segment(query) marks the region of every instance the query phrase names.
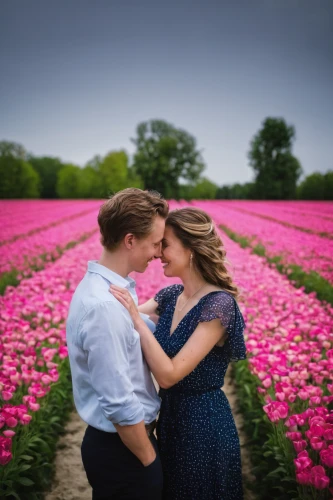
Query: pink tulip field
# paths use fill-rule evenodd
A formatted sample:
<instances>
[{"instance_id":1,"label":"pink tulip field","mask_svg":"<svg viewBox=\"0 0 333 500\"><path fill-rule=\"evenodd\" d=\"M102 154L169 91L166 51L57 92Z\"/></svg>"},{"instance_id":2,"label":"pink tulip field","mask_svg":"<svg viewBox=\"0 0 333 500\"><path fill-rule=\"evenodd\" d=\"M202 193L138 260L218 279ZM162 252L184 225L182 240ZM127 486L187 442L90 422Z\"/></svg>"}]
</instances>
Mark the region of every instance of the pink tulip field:
<instances>
[{"instance_id":1,"label":"pink tulip field","mask_svg":"<svg viewBox=\"0 0 333 500\"><path fill-rule=\"evenodd\" d=\"M94 200L76 201L64 201L59 205L59 201L39 200L38 202L29 200L23 200L15 201L10 200L1 202L0 227L0 245L7 243L17 238L22 238L35 232L39 232L53 225L57 225L65 220L70 220L96 209L100 203Z\"/></svg>"},{"instance_id":2,"label":"pink tulip field","mask_svg":"<svg viewBox=\"0 0 333 500\"><path fill-rule=\"evenodd\" d=\"M333 250L333 239L286 226L275 220L268 220L243 210L235 209L243 204L233 202L219 201L213 203L205 201L196 204L209 212L218 224L248 239L249 246L253 248L259 245L265 249L267 256L273 259L278 259L286 266L295 265L300 267L307 273L314 272L318 274L333 286L333 264L332 260ZM318 215L317 226L321 232L323 221L326 225L327 220ZM266 202L266 212L274 213L275 207ZM333 215L333 204L330 205ZM330 206L327 202L324 206ZM333 235L332 230L329 237ZM244 203L248 207L248 202ZM305 217L301 214L300 218Z\"/></svg>"},{"instance_id":3,"label":"pink tulip field","mask_svg":"<svg viewBox=\"0 0 333 500\"><path fill-rule=\"evenodd\" d=\"M286 202L280 206L278 202L171 201L170 209L188 205L200 207L210 213L226 247L229 267L241 291L239 303L246 322L247 360L235 363L232 369L249 439L250 455L258 472L253 488L260 498L265 498L261 489L263 485L273 499L333 499L333 307L329 302L318 299L314 290L306 293L304 287L297 288L286 272L279 270L263 256L253 254L251 245L258 244L264 245L269 255L278 255L287 262L294 262L306 272L313 269L333 285L332 250L333 239L294 228L305 223L309 213L309 231L314 217L318 217L318 228L325 227L323 234L327 232L330 213L319 210L314 202ZM100 202L67 201L29 202L29 210L24 210L21 202L2 202L6 215L0 216L7 221L12 217L21 227L21 236L8 223L1 250L0 269L16 269L21 275L15 286L7 285L0 300L0 497L35 498L48 486L51 475L50 466L57 439L72 408L70 377L65 335L65 321L72 294L85 272L88 260L98 259L101 251L96 218ZM152 297L161 288L178 280L165 278L160 261L153 261L144 274L134 273L140 302ZM226 234L223 227L248 238L251 244L244 248ZM262 215L281 220L277 222L253 214L257 211Z\"/></svg>"},{"instance_id":4,"label":"pink tulip field","mask_svg":"<svg viewBox=\"0 0 333 500\"><path fill-rule=\"evenodd\" d=\"M0 238L0 291L4 289L7 284L17 284L24 277L32 276L34 272L43 268L51 262L55 260L68 248L76 242L84 239L96 231L96 210L101 202L72 202L72 206L64 202L65 208L58 202L59 214L53 207L55 202L51 202L50 208L41 201L35 203L37 210L33 207L33 219L28 212L26 225L21 211L23 202L18 202L19 211L17 217L13 214L14 222L9 215L10 202L4 202L5 210L1 216L5 227L1 229ZM23 231L22 235L17 235L15 230L16 224L15 219ZM2 238L9 238L7 241ZM8 222L11 221L12 227Z\"/></svg>"},{"instance_id":5,"label":"pink tulip field","mask_svg":"<svg viewBox=\"0 0 333 500\"><path fill-rule=\"evenodd\" d=\"M302 208L297 209L297 205L294 209L291 203L285 204L285 202L270 202L250 201L240 201L226 202L229 208L244 213L251 214L277 222L288 227L293 227L310 233L317 234L333 239L333 204L328 202L317 202L317 207L314 212L308 211L303 211Z\"/></svg>"}]
</instances>

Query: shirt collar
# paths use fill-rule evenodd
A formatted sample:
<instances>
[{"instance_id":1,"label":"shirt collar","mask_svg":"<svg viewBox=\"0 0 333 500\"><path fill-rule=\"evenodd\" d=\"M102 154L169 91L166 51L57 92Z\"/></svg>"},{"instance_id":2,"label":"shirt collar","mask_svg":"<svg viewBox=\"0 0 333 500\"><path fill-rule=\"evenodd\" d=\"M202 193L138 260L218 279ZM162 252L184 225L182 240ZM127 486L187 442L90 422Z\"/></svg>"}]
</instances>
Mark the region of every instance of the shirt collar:
<instances>
[{"instance_id":1,"label":"shirt collar","mask_svg":"<svg viewBox=\"0 0 333 500\"><path fill-rule=\"evenodd\" d=\"M136 284L135 280L128 276L124 278L118 274L106 267L100 264L96 261L88 261L88 272L99 274L111 283L117 286L129 289L130 288L135 288Z\"/></svg>"}]
</instances>

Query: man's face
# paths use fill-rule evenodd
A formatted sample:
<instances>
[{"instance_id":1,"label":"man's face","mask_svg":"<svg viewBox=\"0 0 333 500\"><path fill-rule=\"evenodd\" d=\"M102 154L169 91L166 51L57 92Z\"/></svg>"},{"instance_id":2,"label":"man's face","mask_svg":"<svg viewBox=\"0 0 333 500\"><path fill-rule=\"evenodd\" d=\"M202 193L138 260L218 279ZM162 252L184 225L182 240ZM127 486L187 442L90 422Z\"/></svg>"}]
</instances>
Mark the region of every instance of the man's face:
<instances>
[{"instance_id":1,"label":"man's face","mask_svg":"<svg viewBox=\"0 0 333 500\"><path fill-rule=\"evenodd\" d=\"M161 257L161 243L163 238L165 226L165 219L157 215L154 220L151 233L146 237L142 239L138 239L134 238L131 256L131 266L134 271L143 273L147 269L149 262L156 258Z\"/></svg>"}]
</instances>

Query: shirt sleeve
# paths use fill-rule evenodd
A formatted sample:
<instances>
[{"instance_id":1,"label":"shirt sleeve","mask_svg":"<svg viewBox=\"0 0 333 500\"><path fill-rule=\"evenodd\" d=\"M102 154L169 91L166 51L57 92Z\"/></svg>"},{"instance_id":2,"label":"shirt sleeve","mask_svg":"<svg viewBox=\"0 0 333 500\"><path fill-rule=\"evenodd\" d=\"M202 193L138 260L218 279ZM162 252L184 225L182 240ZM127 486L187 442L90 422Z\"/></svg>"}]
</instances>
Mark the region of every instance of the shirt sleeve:
<instances>
[{"instance_id":1,"label":"shirt sleeve","mask_svg":"<svg viewBox=\"0 0 333 500\"><path fill-rule=\"evenodd\" d=\"M91 379L91 384L97 395L98 400L105 417L113 423L121 425L134 425L144 420L144 409L134 392L133 386L130 379L128 354L129 336L133 327L131 321L119 307L111 302L100 303L88 311L83 321L82 328L82 347L86 351L88 367Z\"/></svg>"},{"instance_id":2,"label":"shirt sleeve","mask_svg":"<svg viewBox=\"0 0 333 500\"><path fill-rule=\"evenodd\" d=\"M223 347L229 359L233 361L237 361L246 358L246 350L244 336L245 323L236 301L233 296L225 292L209 294L204 302L199 319L200 322L206 322L215 319L219 319L226 330L227 336L225 343Z\"/></svg>"}]
</instances>

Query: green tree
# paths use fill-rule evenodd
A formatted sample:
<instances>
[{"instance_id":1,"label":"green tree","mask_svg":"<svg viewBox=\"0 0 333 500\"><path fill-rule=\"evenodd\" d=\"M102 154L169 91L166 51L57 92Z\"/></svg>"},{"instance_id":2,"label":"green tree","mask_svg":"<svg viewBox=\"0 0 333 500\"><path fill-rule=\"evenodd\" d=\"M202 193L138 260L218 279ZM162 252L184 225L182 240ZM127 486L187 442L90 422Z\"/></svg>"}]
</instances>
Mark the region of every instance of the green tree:
<instances>
[{"instance_id":1,"label":"green tree","mask_svg":"<svg viewBox=\"0 0 333 500\"><path fill-rule=\"evenodd\" d=\"M298 187L297 191L298 195L298 198L308 200L324 200L325 192L324 180L324 176L319 172L315 172L315 173L308 175L301 183Z\"/></svg>"},{"instance_id":2,"label":"green tree","mask_svg":"<svg viewBox=\"0 0 333 500\"><path fill-rule=\"evenodd\" d=\"M297 189L298 198L308 200L333 200L333 171L328 171L325 175L319 172L315 172L307 176L300 184Z\"/></svg>"},{"instance_id":3,"label":"green tree","mask_svg":"<svg viewBox=\"0 0 333 500\"><path fill-rule=\"evenodd\" d=\"M180 197L188 200L195 199L215 199L218 188L218 186L208 179L204 177L204 178L200 179L195 185L187 185L181 186L180 193Z\"/></svg>"},{"instance_id":4,"label":"green tree","mask_svg":"<svg viewBox=\"0 0 333 500\"><path fill-rule=\"evenodd\" d=\"M128 178L127 182L128 186L126 187L135 187L137 188L144 189L144 183L141 177L137 173L134 167L132 166L133 167L128 167Z\"/></svg>"},{"instance_id":5,"label":"green tree","mask_svg":"<svg viewBox=\"0 0 333 500\"><path fill-rule=\"evenodd\" d=\"M101 180L103 188L102 198L107 197L111 194L128 187L128 157L126 151L120 150L122 151L113 151L106 155L100 164L98 170Z\"/></svg>"},{"instance_id":6,"label":"green tree","mask_svg":"<svg viewBox=\"0 0 333 500\"><path fill-rule=\"evenodd\" d=\"M328 171L325 175L324 173L325 183L325 190L324 199L327 200L333 200L333 171Z\"/></svg>"},{"instance_id":7,"label":"green tree","mask_svg":"<svg viewBox=\"0 0 333 500\"><path fill-rule=\"evenodd\" d=\"M18 159L27 160L27 154L25 148L20 144L15 142L7 141L0 141L0 156L11 156Z\"/></svg>"},{"instance_id":8,"label":"green tree","mask_svg":"<svg viewBox=\"0 0 333 500\"><path fill-rule=\"evenodd\" d=\"M88 167L88 166L92 168L96 171L98 171L103 160L103 158L99 155L95 155L92 159L87 162L86 166Z\"/></svg>"},{"instance_id":9,"label":"green tree","mask_svg":"<svg viewBox=\"0 0 333 500\"><path fill-rule=\"evenodd\" d=\"M58 173L56 188L56 191L59 198L68 199L72 199L81 198L80 188L81 170L79 167L71 164L65 164Z\"/></svg>"},{"instance_id":10,"label":"green tree","mask_svg":"<svg viewBox=\"0 0 333 500\"><path fill-rule=\"evenodd\" d=\"M140 177L136 174L135 170L128 167L128 156L124 150L110 152L103 158L97 155L88 162L83 169L74 165L66 165L58 172L57 191L58 196L62 198L89 198L98 199L105 198L118 191L127 187L143 187Z\"/></svg>"},{"instance_id":11,"label":"green tree","mask_svg":"<svg viewBox=\"0 0 333 500\"><path fill-rule=\"evenodd\" d=\"M232 197L231 190L231 186L229 185L223 185L218 188L216 194L216 199L231 199Z\"/></svg>"},{"instance_id":12,"label":"green tree","mask_svg":"<svg viewBox=\"0 0 333 500\"><path fill-rule=\"evenodd\" d=\"M52 157L43 157L29 156L29 162L33 167L38 174L41 180L41 198L49 199L53 199L58 197L56 189L58 172L60 171L63 165L60 159Z\"/></svg>"},{"instance_id":13,"label":"green tree","mask_svg":"<svg viewBox=\"0 0 333 500\"><path fill-rule=\"evenodd\" d=\"M102 180L99 172L90 166L85 166L78 174L78 186L77 191L78 197L83 198L97 199L102 198L103 191Z\"/></svg>"},{"instance_id":14,"label":"green tree","mask_svg":"<svg viewBox=\"0 0 333 500\"><path fill-rule=\"evenodd\" d=\"M138 125L136 130L137 136L133 141L137 149L134 158L134 166L136 173L143 179L145 189L154 189L160 192L167 198L173 197L178 199L180 192L180 186L179 182L181 179L194 183L199 180L201 174L205 167L201 155L200 151L197 150L196 139L187 132L181 129L177 129L172 125L162 120L152 120L147 122L143 122Z\"/></svg>"},{"instance_id":15,"label":"green tree","mask_svg":"<svg viewBox=\"0 0 333 500\"><path fill-rule=\"evenodd\" d=\"M272 118L266 118L262 125L262 127L253 139L251 143L251 149L249 153L250 164L255 172L255 194L258 199L293 199L296 195L296 185L302 171L300 163L292 154L292 144L295 137L295 130L293 126L288 126L284 119Z\"/></svg>"},{"instance_id":16,"label":"green tree","mask_svg":"<svg viewBox=\"0 0 333 500\"><path fill-rule=\"evenodd\" d=\"M39 190L40 180L38 174L29 163L20 158L8 154L2 154L0 157L0 199L39 198Z\"/></svg>"},{"instance_id":17,"label":"green tree","mask_svg":"<svg viewBox=\"0 0 333 500\"><path fill-rule=\"evenodd\" d=\"M241 184L237 183L232 185L227 185L219 187L216 194L216 199L254 199L254 183L249 183Z\"/></svg>"}]
</instances>

